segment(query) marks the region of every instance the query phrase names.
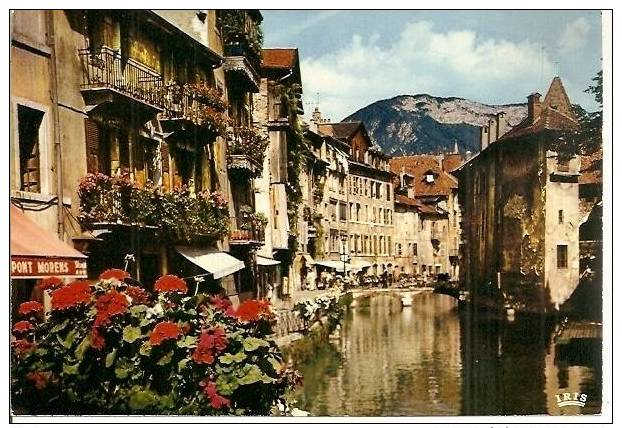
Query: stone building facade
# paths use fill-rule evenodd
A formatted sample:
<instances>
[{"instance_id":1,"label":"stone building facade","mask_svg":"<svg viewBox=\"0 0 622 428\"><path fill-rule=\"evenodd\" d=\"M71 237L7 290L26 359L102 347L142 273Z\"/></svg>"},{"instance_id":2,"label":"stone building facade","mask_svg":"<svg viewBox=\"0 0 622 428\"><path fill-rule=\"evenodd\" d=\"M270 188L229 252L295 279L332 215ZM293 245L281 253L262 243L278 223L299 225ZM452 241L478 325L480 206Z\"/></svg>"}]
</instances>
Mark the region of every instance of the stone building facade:
<instances>
[{"instance_id":1,"label":"stone building facade","mask_svg":"<svg viewBox=\"0 0 622 428\"><path fill-rule=\"evenodd\" d=\"M425 281L434 279L441 275L447 275L447 279L454 281L459 280L460 211L460 206L457 199L458 185L457 179L450 172L464 159L457 153L434 155L417 155L391 158L390 162L391 170L395 175L396 199L396 224L400 225L401 232L396 232L395 251L400 272L417 275Z\"/></svg>"},{"instance_id":2,"label":"stone building facade","mask_svg":"<svg viewBox=\"0 0 622 428\"><path fill-rule=\"evenodd\" d=\"M557 76L552 82L544 100L536 93L528 96L528 115L521 123L496 139L488 137L490 130L482 129L482 151L457 169L463 222L462 272L465 288L471 292L475 303L502 301L518 310L545 311L560 307L570 296L577 286L579 278L579 158L575 156L561 156L557 149L563 146L563 133L577 128L577 121L561 81Z\"/></svg>"},{"instance_id":3,"label":"stone building facade","mask_svg":"<svg viewBox=\"0 0 622 428\"><path fill-rule=\"evenodd\" d=\"M257 170L249 153L244 152L249 140L258 141L253 119L253 93L259 90L258 70L262 55L257 42L262 15L257 11L199 10L139 10L109 11L83 10L15 11L11 15L11 122L16 124L11 131L11 200L40 226L89 255L87 276L94 278L106 267L126 268L136 279L149 286L157 276L170 272L187 278L192 287L197 276L237 297L245 289L254 294L256 273L255 248L263 243L263 233L256 219L252 176ZM223 200L230 212L225 224L211 225L219 229L195 231L193 236L165 242L159 230L140 217L141 213L118 192L157 187L161 195L174 194L190 202L209 195L219 205ZM94 207L98 217L85 220L83 193L87 187L106 186L113 182L117 186L109 207ZM201 256L212 261L199 264Z\"/></svg>"}]
</instances>

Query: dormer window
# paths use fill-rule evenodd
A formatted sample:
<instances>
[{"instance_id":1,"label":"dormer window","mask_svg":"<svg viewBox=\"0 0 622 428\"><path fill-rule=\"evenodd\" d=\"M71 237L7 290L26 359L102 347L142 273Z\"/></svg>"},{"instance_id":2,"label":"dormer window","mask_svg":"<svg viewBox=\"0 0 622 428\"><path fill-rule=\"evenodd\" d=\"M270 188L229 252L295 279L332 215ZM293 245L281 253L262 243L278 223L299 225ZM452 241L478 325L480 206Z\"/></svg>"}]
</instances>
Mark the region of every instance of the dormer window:
<instances>
[{"instance_id":1,"label":"dormer window","mask_svg":"<svg viewBox=\"0 0 622 428\"><path fill-rule=\"evenodd\" d=\"M425 173L425 179L426 183L430 184L434 183L435 177L434 178L434 173L430 170Z\"/></svg>"}]
</instances>

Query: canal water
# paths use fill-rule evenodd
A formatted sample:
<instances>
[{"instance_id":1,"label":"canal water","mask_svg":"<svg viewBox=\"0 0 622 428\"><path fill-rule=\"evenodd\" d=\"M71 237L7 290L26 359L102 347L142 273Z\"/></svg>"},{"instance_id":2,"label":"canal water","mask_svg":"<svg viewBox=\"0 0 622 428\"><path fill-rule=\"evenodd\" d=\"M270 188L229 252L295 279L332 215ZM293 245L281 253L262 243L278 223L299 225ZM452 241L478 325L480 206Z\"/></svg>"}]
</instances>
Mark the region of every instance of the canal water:
<instances>
[{"instance_id":1,"label":"canal water","mask_svg":"<svg viewBox=\"0 0 622 428\"><path fill-rule=\"evenodd\" d=\"M341 338L326 344L313 359L300 367L305 382L296 393L296 406L316 416L387 416L456 415L592 414L600 412L602 367L600 341L556 347L553 341L556 324L538 317L518 317L512 322L457 310L455 300L449 297L432 293L415 296L412 307L402 308L397 298L381 295L371 298L369 306L349 309L342 324ZM558 407L556 395L566 392L587 394L587 403L583 408L574 406Z\"/></svg>"}]
</instances>

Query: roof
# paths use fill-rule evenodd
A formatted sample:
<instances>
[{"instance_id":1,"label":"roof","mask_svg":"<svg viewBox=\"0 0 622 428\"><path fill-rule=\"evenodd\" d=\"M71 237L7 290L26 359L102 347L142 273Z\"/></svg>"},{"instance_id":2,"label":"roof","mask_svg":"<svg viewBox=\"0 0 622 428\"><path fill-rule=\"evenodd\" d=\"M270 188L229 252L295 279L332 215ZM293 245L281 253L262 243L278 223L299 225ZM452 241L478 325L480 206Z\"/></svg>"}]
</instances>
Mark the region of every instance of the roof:
<instances>
[{"instance_id":1,"label":"roof","mask_svg":"<svg viewBox=\"0 0 622 428\"><path fill-rule=\"evenodd\" d=\"M11 254L15 256L54 257L81 258L88 258L86 256L48 232L39 227L35 222L30 219L15 205L11 205L10 210L10 236Z\"/></svg>"},{"instance_id":2,"label":"roof","mask_svg":"<svg viewBox=\"0 0 622 428\"><path fill-rule=\"evenodd\" d=\"M579 184L602 184L602 148L590 155L580 155L581 164L580 169Z\"/></svg>"},{"instance_id":3,"label":"roof","mask_svg":"<svg viewBox=\"0 0 622 428\"><path fill-rule=\"evenodd\" d=\"M452 153L448 154L444 154L442 162L442 167L444 171L449 173L461 165L463 161L463 156L459 153Z\"/></svg>"},{"instance_id":4,"label":"roof","mask_svg":"<svg viewBox=\"0 0 622 428\"><path fill-rule=\"evenodd\" d=\"M571 103L567 95L560 78L556 76L552 81L544 101L541 105L540 115L532 121L528 116L517 125L503 135L496 141L490 144L476 155L466 161L454 170L458 170L477 161L484 153L489 151L494 147L502 146L506 141L522 137L538 134L545 131L565 131L576 130L579 126L576 116L573 111Z\"/></svg>"},{"instance_id":5,"label":"roof","mask_svg":"<svg viewBox=\"0 0 622 428\"><path fill-rule=\"evenodd\" d=\"M414 177L413 184L416 197L425 196L442 196L449 195L452 189L457 188L457 180L442 169L436 156L432 155L411 155L413 156L394 157L389 160L390 169L395 174L399 176L400 172L405 172ZM425 176L428 172L432 172L434 176L434 182L428 183Z\"/></svg>"},{"instance_id":6,"label":"roof","mask_svg":"<svg viewBox=\"0 0 622 428\"><path fill-rule=\"evenodd\" d=\"M578 127L577 119L572 109L572 105L563 86L560 78L556 76L552 81L541 107L541 113L532 123L529 117L526 118L508 132L501 137L498 141L514 138L525 135L534 134L547 130L572 130Z\"/></svg>"},{"instance_id":7,"label":"roof","mask_svg":"<svg viewBox=\"0 0 622 428\"><path fill-rule=\"evenodd\" d=\"M262 50L262 66L266 68L291 69L295 68L298 60L298 53L297 48L266 48Z\"/></svg>"},{"instance_id":8,"label":"roof","mask_svg":"<svg viewBox=\"0 0 622 428\"><path fill-rule=\"evenodd\" d=\"M320 132L338 139L346 140L352 137L363 123L359 121L352 121L354 122L349 122L327 123L319 124L319 128Z\"/></svg>"}]
</instances>

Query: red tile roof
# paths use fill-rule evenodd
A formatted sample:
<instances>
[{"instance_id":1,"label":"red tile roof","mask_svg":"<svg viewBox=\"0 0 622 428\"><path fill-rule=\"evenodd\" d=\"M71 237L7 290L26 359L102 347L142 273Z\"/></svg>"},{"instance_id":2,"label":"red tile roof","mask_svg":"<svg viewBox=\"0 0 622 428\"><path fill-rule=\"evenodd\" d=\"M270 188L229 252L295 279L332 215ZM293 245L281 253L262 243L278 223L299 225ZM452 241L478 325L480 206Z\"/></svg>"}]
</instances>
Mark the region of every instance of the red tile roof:
<instances>
[{"instance_id":1,"label":"red tile roof","mask_svg":"<svg viewBox=\"0 0 622 428\"><path fill-rule=\"evenodd\" d=\"M459 153L452 153L450 154L445 154L442 161L442 166L444 171L451 173L455 169L461 165L464 160L463 156Z\"/></svg>"},{"instance_id":2,"label":"red tile roof","mask_svg":"<svg viewBox=\"0 0 622 428\"><path fill-rule=\"evenodd\" d=\"M427 204L417 199L411 198L401 194L396 194L395 199L396 204L408 206L416 208L419 213L426 214L445 214L445 211L443 210L435 204Z\"/></svg>"},{"instance_id":3,"label":"red tile roof","mask_svg":"<svg viewBox=\"0 0 622 428\"><path fill-rule=\"evenodd\" d=\"M290 69L295 68L298 56L297 48L269 48L267 49L262 49L262 66L265 68L273 68Z\"/></svg>"},{"instance_id":4,"label":"red tile roof","mask_svg":"<svg viewBox=\"0 0 622 428\"><path fill-rule=\"evenodd\" d=\"M319 125L319 129L323 134L328 135L341 140L346 140L350 138L359 128L363 122L357 121L349 122L327 123Z\"/></svg>"},{"instance_id":5,"label":"red tile roof","mask_svg":"<svg viewBox=\"0 0 622 428\"><path fill-rule=\"evenodd\" d=\"M400 172L405 172L414 177L413 183L416 197L427 196L445 196L450 194L452 189L457 188L457 180L442 169L436 156L432 155L411 155L413 156L396 157L389 159L390 170L399 177ZM434 181L430 184L424 179L429 170L434 176Z\"/></svg>"},{"instance_id":6,"label":"red tile roof","mask_svg":"<svg viewBox=\"0 0 622 428\"><path fill-rule=\"evenodd\" d=\"M532 125L529 118L526 118L508 132L501 137L498 141L501 141L526 135L535 134L547 130L570 130L577 129L578 125L576 121L572 118L563 113L552 108L545 107L542 111L540 115Z\"/></svg>"},{"instance_id":7,"label":"red tile roof","mask_svg":"<svg viewBox=\"0 0 622 428\"><path fill-rule=\"evenodd\" d=\"M598 184L602 183L602 148L590 155L581 155L581 164L580 169L579 184Z\"/></svg>"}]
</instances>

